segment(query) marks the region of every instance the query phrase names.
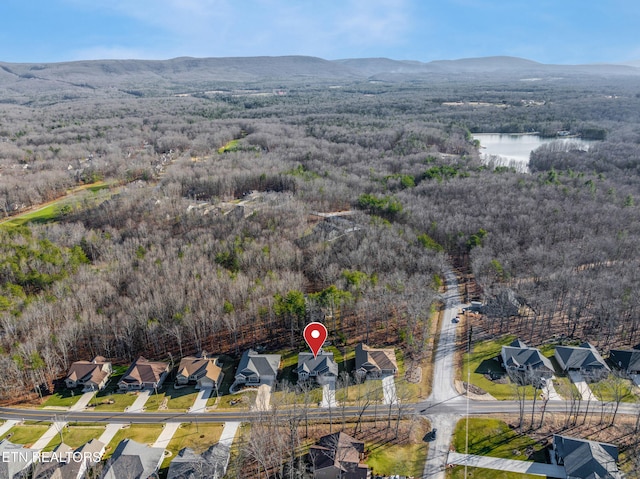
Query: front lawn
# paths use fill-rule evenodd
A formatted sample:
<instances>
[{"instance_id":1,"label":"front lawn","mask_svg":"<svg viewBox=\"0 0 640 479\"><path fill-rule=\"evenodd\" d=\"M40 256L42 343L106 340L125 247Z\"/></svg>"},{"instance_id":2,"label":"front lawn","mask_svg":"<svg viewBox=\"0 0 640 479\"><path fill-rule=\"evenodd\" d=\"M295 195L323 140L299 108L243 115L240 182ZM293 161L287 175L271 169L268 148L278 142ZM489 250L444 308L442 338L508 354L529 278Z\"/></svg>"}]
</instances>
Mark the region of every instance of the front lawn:
<instances>
[{"instance_id":1,"label":"front lawn","mask_svg":"<svg viewBox=\"0 0 640 479\"><path fill-rule=\"evenodd\" d=\"M105 432L105 425L89 425L75 424L65 426L62 432L62 439L64 443L74 448L78 448L92 439L97 439ZM60 444L60 436L58 433L45 448L44 451L51 451Z\"/></svg>"},{"instance_id":2,"label":"front lawn","mask_svg":"<svg viewBox=\"0 0 640 479\"><path fill-rule=\"evenodd\" d=\"M224 426L223 424L209 423L202 424L192 423L183 423L179 428L169 443L167 449L171 454L163 460L162 468L168 467L171 460L174 459L180 450L186 447L193 449L196 454L201 454L211 446L218 442Z\"/></svg>"},{"instance_id":3,"label":"front lawn","mask_svg":"<svg viewBox=\"0 0 640 479\"><path fill-rule=\"evenodd\" d=\"M34 443L48 430L51 425L50 423L39 422L35 424L16 425L0 437L0 440L5 438L9 439L12 443L26 445L24 446L29 447Z\"/></svg>"},{"instance_id":4,"label":"front lawn","mask_svg":"<svg viewBox=\"0 0 640 479\"><path fill-rule=\"evenodd\" d=\"M253 390L247 390L246 392L234 394L229 394L224 396L220 396L216 409L247 410L256 402L257 391ZM216 403L216 397L212 396L207 403L208 408Z\"/></svg>"},{"instance_id":5,"label":"front lawn","mask_svg":"<svg viewBox=\"0 0 640 479\"><path fill-rule=\"evenodd\" d=\"M46 398L48 399L42 404L41 408L59 408L63 409L69 408L75 404L79 399L82 395L81 388L74 389L62 388Z\"/></svg>"},{"instance_id":6,"label":"front lawn","mask_svg":"<svg viewBox=\"0 0 640 479\"><path fill-rule=\"evenodd\" d=\"M198 390L193 386L187 386L176 389L173 384L165 384L157 394L153 393L145 405L145 410L152 411L158 411L162 405L162 410L185 411L189 409L193 404L198 394Z\"/></svg>"},{"instance_id":7,"label":"front lawn","mask_svg":"<svg viewBox=\"0 0 640 479\"><path fill-rule=\"evenodd\" d=\"M611 374L609 377L597 382L588 384L591 390L598 400L606 402L621 402L630 403L637 402L638 398L635 393L633 385L631 381Z\"/></svg>"},{"instance_id":8,"label":"front lawn","mask_svg":"<svg viewBox=\"0 0 640 479\"><path fill-rule=\"evenodd\" d=\"M106 449L104 460L108 459L121 441L125 439L132 439L139 443L153 445L162 431L164 425L158 424L133 424L129 426L126 426L118 431Z\"/></svg>"},{"instance_id":9,"label":"front lawn","mask_svg":"<svg viewBox=\"0 0 640 479\"><path fill-rule=\"evenodd\" d=\"M487 469L471 467L468 467L466 477L465 474L465 470L464 466L455 466L454 468L448 469L446 475L447 479L541 479L541 476L535 475L525 474Z\"/></svg>"},{"instance_id":10,"label":"front lawn","mask_svg":"<svg viewBox=\"0 0 640 479\"><path fill-rule=\"evenodd\" d=\"M471 454L509 459L542 462L546 461L544 449L533 439L523 434L518 433L510 428L506 423L497 419L479 418L469 418L469 432L468 453ZM454 432L453 445L456 452L465 453L466 419L461 419L457 424Z\"/></svg>"},{"instance_id":11,"label":"front lawn","mask_svg":"<svg viewBox=\"0 0 640 479\"><path fill-rule=\"evenodd\" d=\"M366 461L373 473L387 476L394 474L412 477L421 477L423 472L428 448L427 442L417 444L393 445L380 447L372 451L369 455Z\"/></svg>"}]
</instances>

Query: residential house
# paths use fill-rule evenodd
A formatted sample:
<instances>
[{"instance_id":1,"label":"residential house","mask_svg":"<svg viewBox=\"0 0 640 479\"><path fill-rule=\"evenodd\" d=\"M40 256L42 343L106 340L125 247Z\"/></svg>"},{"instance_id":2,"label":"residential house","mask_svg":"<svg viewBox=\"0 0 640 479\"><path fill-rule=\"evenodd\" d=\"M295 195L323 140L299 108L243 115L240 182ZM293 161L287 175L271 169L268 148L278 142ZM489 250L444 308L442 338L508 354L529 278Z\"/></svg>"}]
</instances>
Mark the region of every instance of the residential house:
<instances>
[{"instance_id":1,"label":"residential house","mask_svg":"<svg viewBox=\"0 0 640 479\"><path fill-rule=\"evenodd\" d=\"M182 359L179 366L175 382L179 385L185 385L189 383L195 383L197 388L218 388L223 376L221 365L217 357L209 357L205 350L197 356L189 356Z\"/></svg>"},{"instance_id":2,"label":"residential house","mask_svg":"<svg viewBox=\"0 0 640 479\"><path fill-rule=\"evenodd\" d=\"M235 384L245 384L252 385L267 384L271 385L276 379L280 363L281 356L273 354L260 354L253 350L249 349L243 353L236 373L235 380Z\"/></svg>"},{"instance_id":3,"label":"residential house","mask_svg":"<svg viewBox=\"0 0 640 479\"><path fill-rule=\"evenodd\" d=\"M170 368L168 363L162 362L155 362L146 360L142 355L131 365L118 383L120 389L125 391L132 390L137 390L149 388L156 389L161 386L168 373Z\"/></svg>"},{"instance_id":4,"label":"residential house","mask_svg":"<svg viewBox=\"0 0 640 479\"><path fill-rule=\"evenodd\" d=\"M332 378L336 378L338 374L338 365L334 360L333 353L320 350L315 358L311 352L303 352L298 354L298 366L294 371L300 380L306 380L311 377L315 377L318 383L322 383L327 380Z\"/></svg>"},{"instance_id":5,"label":"residential house","mask_svg":"<svg viewBox=\"0 0 640 479\"><path fill-rule=\"evenodd\" d=\"M321 437L317 444L310 447L308 455L308 460L311 465L314 479L333 479L337 478L346 479L370 479L371 473L367 465L363 463L364 457L364 442L359 441L348 435L342 432L332 434Z\"/></svg>"},{"instance_id":6,"label":"residential house","mask_svg":"<svg viewBox=\"0 0 640 479\"><path fill-rule=\"evenodd\" d=\"M157 477L157 472L164 456L164 448L150 447L139 443L131 439L125 439L119 443L110 459L106 463L101 479L147 479L151 477Z\"/></svg>"},{"instance_id":7,"label":"residential house","mask_svg":"<svg viewBox=\"0 0 640 479\"><path fill-rule=\"evenodd\" d=\"M501 354L501 358L504 366L511 379L521 384L528 384L534 381L540 381L541 377L547 379L552 377L554 373L554 369L549 359L542 354L539 349L530 347L520 340L516 339L510 345L502 347Z\"/></svg>"},{"instance_id":8,"label":"residential house","mask_svg":"<svg viewBox=\"0 0 640 479\"><path fill-rule=\"evenodd\" d=\"M554 435L553 442L553 452L557 464L564 467L567 479L622 479L622 474L619 470L616 463L618 459L618 448L614 445L558 435Z\"/></svg>"},{"instance_id":9,"label":"residential house","mask_svg":"<svg viewBox=\"0 0 640 479\"><path fill-rule=\"evenodd\" d=\"M554 355L560 366L564 372L576 371L581 373L584 378L591 381L599 380L610 372L610 369L598 351L589 343L584 343L577 347L561 346L556 346Z\"/></svg>"},{"instance_id":10,"label":"residential house","mask_svg":"<svg viewBox=\"0 0 640 479\"><path fill-rule=\"evenodd\" d=\"M629 350L611 350L609 359L612 364L631 375L640 374L640 344L636 348Z\"/></svg>"},{"instance_id":11,"label":"residential house","mask_svg":"<svg viewBox=\"0 0 640 479\"><path fill-rule=\"evenodd\" d=\"M101 390L105 386L112 371L112 365L101 356L97 356L91 361L77 361L72 364L65 380L66 386L71 389L76 387L83 386L83 392Z\"/></svg>"},{"instance_id":12,"label":"residential house","mask_svg":"<svg viewBox=\"0 0 640 479\"><path fill-rule=\"evenodd\" d=\"M361 376L365 376L373 378L379 378L390 375L397 375L398 369L395 353L394 349L377 349L371 348L363 343L356 345L356 364L355 362L356 373Z\"/></svg>"},{"instance_id":13,"label":"residential house","mask_svg":"<svg viewBox=\"0 0 640 479\"><path fill-rule=\"evenodd\" d=\"M207 450L201 455L196 454L191 448L183 448L170 463L167 479L198 479L202 478L215 479L221 479L225 475L229 460L230 454L230 450L228 445L218 443Z\"/></svg>"},{"instance_id":14,"label":"residential house","mask_svg":"<svg viewBox=\"0 0 640 479\"><path fill-rule=\"evenodd\" d=\"M94 466L99 462L104 451L105 445L96 439L93 439L76 450L63 443L59 445L50 453L42 453L41 460L36 466L32 479L80 479L84 478L86 473L89 468Z\"/></svg>"},{"instance_id":15,"label":"residential house","mask_svg":"<svg viewBox=\"0 0 640 479\"><path fill-rule=\"evenodd\" d=\"M38 451L27 448L22 445L11 443L9 440L5 439L0 442L0 474L0 478L7 479L25 479L30 476L30 470L33 463L37 456Z\"/></svg>"}]
</instances>

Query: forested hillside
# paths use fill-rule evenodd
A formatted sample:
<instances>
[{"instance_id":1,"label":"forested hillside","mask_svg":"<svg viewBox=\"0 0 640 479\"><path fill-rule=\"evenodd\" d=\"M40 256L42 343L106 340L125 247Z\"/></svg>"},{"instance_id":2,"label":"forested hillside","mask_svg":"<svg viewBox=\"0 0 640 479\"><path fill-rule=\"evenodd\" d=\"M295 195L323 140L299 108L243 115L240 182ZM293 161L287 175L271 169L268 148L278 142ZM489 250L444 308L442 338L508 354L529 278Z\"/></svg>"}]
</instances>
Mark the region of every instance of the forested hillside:
<instances>
[{"instance_id":1,"label":"forested hillside","mask_svg":"<svg viewBox=\"0 0 640 479\"><path fill-rule=\"evenodd\" d=\"M382 333L388 343L400 342L410 355L420 356L426 332L420 327L436 299L445 260L472 274L484 299L506 307L504 297L518 298L520 316L510 319L496 307L486 328L518 330L534 343L555 335L591 340L602 348L640 343L638 243L640 239L640 80L636 77L575 76L527 81L484 74L388 82L343 77L333 84L315 83L310 78L259 91L199 77L203 91L176 96L175 90L131 84L139 94L124 95L101 86L94 95L65 99L57 97L0 104L0 211L8 217L63 196L73 186L95 184L105 189L59 208L43 224L3 225L0 255L0 361L5 375L0 394L5 399L50 383L74 361L100 354L124 363L141 353L161 359L206 349L235 355L250 343L281 347L297 344L306 319L326 316L334 339L342 340ZM482 164L470 132L541 132L550 136L561 129L600 140L586 152L549 145L532 154L531 174Z\"/></svg>"}]
</instances>

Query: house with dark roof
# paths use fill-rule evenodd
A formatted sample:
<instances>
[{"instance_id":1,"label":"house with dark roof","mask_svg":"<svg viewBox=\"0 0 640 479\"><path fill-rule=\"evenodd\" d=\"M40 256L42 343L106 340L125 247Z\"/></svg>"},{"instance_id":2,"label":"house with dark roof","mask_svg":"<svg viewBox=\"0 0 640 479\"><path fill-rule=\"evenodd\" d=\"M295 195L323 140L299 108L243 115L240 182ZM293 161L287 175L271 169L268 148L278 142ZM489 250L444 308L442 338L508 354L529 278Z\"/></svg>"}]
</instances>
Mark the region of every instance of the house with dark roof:
<instances>
[{"instance_id":1,"label":"house with dark roof","mask_svg":"<svg viewBox=\"0 0 640 479\"><path fill-rule=\"evenodd\" d=\"M0 478L5 479L25 479L30 476L30 472L32 465L37 457L38 451L27 448L22 445L13 443L6 439L0 441L0 459Z\"/></svg>"},{"instance_id":2,"label":"house with dark roof","mask_svg":"<svg viewBox=\"0 0 640 479\"><path fill-rule=\"evenodd\" d=\"M333 479L337 478L346 479L370 479L371 473L367 465L363 463L364 455L364 442L359 441L348 435L342 432L332 434L321 437L317 444L310 447L308 455L308 460L311 465L314 479Z\"/></svg>"},{"instance_id":3,"label":"house with dark roof","mask_svg":"<svg viewBox=\"0 0 640 479\"><path fill-rule=\"evenodd\" d=\"M622 479L622 474L617 467L618 449L615 445L557 435L553 436L553 452L557 464L564 467L567 479Z\"/></svg>"},{"instance_id":4,"label":"house with dark roof","mask_svg":"<svg viewBox=\"0 0 640 479\"><path fill-rule=\"evenodd\" d=\"M160 387L168 374L170 367L168 363L156 361L149 361L141 356L131 365L118 383L119 389L127 391L131 390L150 389L156 389Z\"/></svg>"},{"instance_id":5,"label":"house with dark roof","mask_svg":"<svg viewBox=\"0 0 640 479\"><path fill-rule=\"evenodd\" d=\"M610 369L598 351L589 343L586 342L577 347L561 346L556 346L554 355L563 372L567 372L576 371L581 373L585 379L592 381L598 380L609 374Z\"/></svg>"},{"instance_id":6,"label":"house with dark roof","mask_svg":"<svg viewBox=\"0 0 640 479\"><path fill-rule=\"evenodd\" d=\"M157 472L164 456L164 448L150 447L139 443L131 439L125 439L119 443L110 459L106 463L101 479L147 479L151 477L157 477Z\"/></svg>"},{"instance_id":7,"label":"house with dark roof","mask_svg":"<svg viewBox=\"0 0 640 479\"><path fill-rule=\"evenodd\" d=\"M105 386L112 371L112 365L101 356L97 356L92 361L77 361L72 364L65 380L66 386L71 389L82 386L84 392L101 390Z\"/></svg>"},{"instance_id":8,"label":"house with dark roof","mask_svg":"<svg viewBox=\"0 0 640 479\"><path fill-rule=\"evenodd\" d=\"M221 479L225 475L229 460L230 454L230 450L228 445L218 443L207 450L201 455L197 454L190 448L183 448L170 463L167 479L198 479L202 478L215 479Z\"/></svg>"},{"instance_id":9,"label":"house with dark roof","mask_svg":"<svg viewBox=\"0 0 640 479\"><path fill-rule=\"evenodd\" d=\"M236 372L235 383L240 384L254 385L265 384L271 385L276 379L280 364L281 356L273 354L261 354L251 349L243 353L238 367Z\"/></svg>"},{"instance_id":10,"label":"house with dark roof","mask_svg":"<svg viewBox=\"0 0 640 479\"><path fill-rule=\"evenodd\" d=\"M93 439L79 448L75 450L63 443L59 445L50 453L41 453L40 461L35 468L32 479L83 479L88 469L99 463L105 448L105 444L95 439Z\"/></svg>"},{"instance_id":11,"label":"house with dark roof","mask_svg":"<svg viewBox=\"0 0 640 479\"><path fill-rule=\"evenodd\" d=\"M197 388L218 388L223 376L221 364L218 357L209 357L205 350L196 356L189 356L182 359L178 368L178 372L176 378L177 385L185 385L191 383L195 383Z\"/></svg>"},{"instance_id":12,"label":"house with dark roof","mask_svg":"<svg viewBox=\"0 0 640 479\"><path fill-rule=\"evenodd\" d=\"M640 374L640 348L637 347L630 350L611 350L610 353L609 359L612 364L631 375Z\"/></svg>"},{"instance_id":13,"label":"house with dark roof","mask_svg":"<svg viewBox=\"0 0 640 479\"><path fill-rule=\"evenodd\" d=\"M522 384L528 384L535 380L540 380L540 378L551 378L555 372L550 360L541 353L539 349L530 347L521 340L517 339L507 346L502 346L501 355L502 363L512 380Z\"/></svg>"},{"instance_id":14,"label":"house with dark roof","mask_svg":"<svg viewBox=\"0 0 640 479\"><path fill-rule=\"evenodd\" d=\"M382 349L371 348L363 343L356 345L356 354L355 369L357 374L363 377L378 378L390 375L397 375L398 369L394 348Z\"/></svg>"},{"instance_id":15,"label":"house with dark roof","mask_svg":"<svg viewBox=\"0 0 640 479\"><path fill-rule=\"evenodd\" d=\"M300 352L298 358L298 366L294 371L300 380L306 380L311 377L316 378L318 383L322 383L327 380L338 376L338 365L334 360L334 356L332 352L327 352L320 350L315 358L311 352Z\"/></svg>"}]
</instances>

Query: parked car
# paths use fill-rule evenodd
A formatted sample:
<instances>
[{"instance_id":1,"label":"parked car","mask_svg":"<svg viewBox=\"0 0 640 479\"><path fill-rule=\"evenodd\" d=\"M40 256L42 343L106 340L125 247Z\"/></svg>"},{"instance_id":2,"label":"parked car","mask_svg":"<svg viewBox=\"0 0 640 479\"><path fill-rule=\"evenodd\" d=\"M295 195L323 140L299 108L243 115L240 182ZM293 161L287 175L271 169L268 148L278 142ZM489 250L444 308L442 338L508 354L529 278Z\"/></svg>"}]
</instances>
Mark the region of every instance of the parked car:
<instances>
[{"instance_id":1,"label":"parked car","mask_svg":"<svg viewBox=\"0 0 640 479\"><path fill-rule=\"evenodd\" d=\"M460 320L459 317L455 316L457 317L455 317L452 319L452 323L459 323Z\"/></svg>"}]
</instances>

